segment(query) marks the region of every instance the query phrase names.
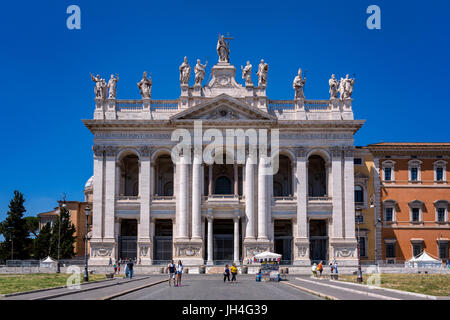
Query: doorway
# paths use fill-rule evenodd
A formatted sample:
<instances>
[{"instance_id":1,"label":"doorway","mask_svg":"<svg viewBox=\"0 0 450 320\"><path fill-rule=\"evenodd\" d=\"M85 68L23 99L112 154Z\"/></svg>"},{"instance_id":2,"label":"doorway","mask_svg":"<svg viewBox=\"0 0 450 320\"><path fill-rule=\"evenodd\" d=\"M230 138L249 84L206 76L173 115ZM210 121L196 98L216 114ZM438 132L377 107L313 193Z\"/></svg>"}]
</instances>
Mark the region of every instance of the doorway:
<instances>
[{"instance_id":1,"label":"doorway","mask_svg":"<svg viewBox=\"0 0 450 320\"><path fill-rule=\"evenodd\" d=\"M172 260L173 256L173 229L172 220L168 219L156 219L155 222L154 248L154 255L153 264L168 264Z\"/></svg>"},{"instance_id":2,"label":"doorway","mask_svg":"<svg viewBox=\"0 0 450 320\"><path fill-rule=\"evenodd\" d=\"M137 255L137 219L122 219L121 221L119 241L119 259L136 259Z\"/></svg>"},{"instance_id":3,"label":"doorway","mask_svg":"<svg viewBox=\"0 0 450 320\"><path fill-rule=\"evenodd\" d=\"M274 245L275 253L282 255L280 264L288 265L292 263L292 245L293 241L292 230L292 224L290 220L274 220Z\"/></svg>"},{"instance_id":4,"label":"doorway","mask_svg":"<svg viewBox=\"0 0 450 320\"><path fill-rule=\"evenodd\" d=\"M318 263L323 260L323 263L327 263L328 257L328 244L327 221L325 220L309 220L310 252L310 257L311 263Z\"/></svg>"}]
</instances>

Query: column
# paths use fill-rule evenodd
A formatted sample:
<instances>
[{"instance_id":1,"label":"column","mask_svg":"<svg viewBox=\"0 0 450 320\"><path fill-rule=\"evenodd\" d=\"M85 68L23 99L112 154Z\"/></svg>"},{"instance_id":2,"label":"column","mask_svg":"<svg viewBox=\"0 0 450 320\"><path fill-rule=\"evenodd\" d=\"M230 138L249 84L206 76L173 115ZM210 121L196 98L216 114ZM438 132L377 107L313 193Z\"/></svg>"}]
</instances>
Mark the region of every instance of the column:
<instances>
[{"instance_id":1,"label":"column","mask_svg":"<svg viewBox=\"0 0 450 320\"><path fill-rule=\"evenodd\" d=\"M207 265L213 265L213 220L212 216L208 216L207 218L208 222L208 231L207 248L208 246L207 255Z\"/></svg>"},{"instance_id":2,"label":"column","mask_svg":"<svg viewBox=\"0 0 450 320\"><path fill-rule=\"evenodd\" d=\"M116 161L117 147L112 146L108 146L106 149L105 181L105 201L104 238L110 240L114 241L114 228L115 206L115 198L116 194L115 190L116 182L115 183L116 175Z\"/></svg>"},{"instance_id":3,"label":"column","mask_svg":"<svg viewBox=\"0 0 450 320\"><path fill-rule=\"evenodd\" d=\"M150 201L152 200L155 194L155 164L154 162L150 162Z\"/></svg>"},{"instance_id":4,"label":"column","mask_svg":"<svg viewBox=\"0 0 450 320\"><path fill-rule=\"evenodd\" d=\"M179 210L177 210L178 237L179 238L188 238L188 223L187 219L188 215L188 170L188 165L185 156L180 156L179 175Z\"/></svg>"},{"instance_id":5,"label":"column","mask_svg":"<svg viewBox=\"0 0 450 320\"><path fill-rule=\"evenodd\" d=\"M297 191L297 214L294 220L295 231L294 234L294 244L295 242L293 258L296 265L310 266L309 251L308 224L307 216L308 204L308 165L306 155L306 149L302 147L296 149L296 169Z\"/></svg>"},{"instance_id":6,"label":"column","mask_svg":"<svg viewBox=\"0 0 450 320\"><path fill-rule=\"evenodd\" d=\"M332 150L332 188L333 196L332 200L333 204L333 212L332 216L333 220L333 238L343 238L342 199L342 162L341 158L342 152L339 147L334 147ZM352 172L352 177L354 174Z\"/></svg>"},{"instance_id":7,"label":"column","mask_svg":"<svg viewBox=\"0 0 450 320\"><path fill-rule=\"evenodd\" d=\"M213 171L212 164L208 166L208 182L209 180L208 189L208 196L211 196L213 192L213 188L211 187L213 187L212 174Z\"/></svg>"},{"instance_id":8,"label":"column","mask_svg":"<svg viewBox=\"0 0 450 320\"><path fill-rule=\"evenodd\" d=\"M246 229L246 238L255 239L254 228L254 164L255 162L251 155L248 155L247 158L245 170L245 211L247 220Z\"/></svg>"},{"instance_id":9,"label":"column","mask_svg":"<svg viewBox=\"0 0 450 320\"><path fill-rule=\"evenodd\" d=\"M235 197L238 197L238 167L237 163L234 163L233 167L234 169L234 193Z\"/></svg>"},{"instance_id":10,"label":"column","mask_svg":"<svg viewBox=\"0 0 450 320\"><path fill-rule=\"evenodd\" d=\"M139 240L150 241L150 187L151 183L150 176L150 153L151 151L149 147L144 147L141 149L140 170L139 184L140 208L140 223L139 225L140 229L138 233L139 237Z\"/></svg>"},{"instance_id":11,"label":"column","mask_svg":"<svg viewBox=\"0 0 450 320\"><path fill-rule=\"evenodd\" d=\"M192 170L192 239L201 239L201 184L202 186L201 179L201 168L202 170L201 159L196 155L194 155Z\"/></svg>"},{"instance_id":12,"label":"column","mask_svg":"<svg viewBox=\"0 0 450 320\"><path fill-rule=\"evenodd\" d=\"M234 263L238 264L239 262L239 215L239 210L235 210L237 211L237 216L234 217L234 259Z\"/></svg>"},{"instance_id":13,"label":"column","mask_svg":"<svg viewBox=\"0 0 450 320\"><path fill-rule=\"evenodd\" d=\"M92 239L101 239L103 231L102 229L103 213L103 190L104 160L104 148L99 146L95 145L93 146L94 156L94 166L93 197L93 209L92 224L93 222L92 231Z\"/></svg>"},{"instance_id":14,"label":"column","mask_svg":"<svg viewBox=\"0 0 450 320\"><path fill-rule=\"evenodd\" d=\"M355 216L354 193L354 166L353 151L353 147L348 147L344 152L344 179L345 201L344 203L345 207L345 238L354 239L355 237Z\"/></svg>"},{"instance_id":15,"label":"column","mask_svg":"<svg viewBox=\"0 0 450 320\"><path fill-rule=\"evenodd\" d=\"M267 240L267 186L266 163L266 159L262 157L259 159L258 174L258 240Z\"/></svg>"},{"instance_id":16,"label":"column","mask_svg":"<svg viewBox=\"0 0 450 320\"><path fill-rule=\"evenodd\" d=\"M297 184L297 237L299 238L308 239L307 222L307 210L308 192L307 183L308 185L307 176L307 167L306 150L303 148L299 148L297 151L297 166L296 170L297 178L296 176Z\"/></svg>"}]
</instances>

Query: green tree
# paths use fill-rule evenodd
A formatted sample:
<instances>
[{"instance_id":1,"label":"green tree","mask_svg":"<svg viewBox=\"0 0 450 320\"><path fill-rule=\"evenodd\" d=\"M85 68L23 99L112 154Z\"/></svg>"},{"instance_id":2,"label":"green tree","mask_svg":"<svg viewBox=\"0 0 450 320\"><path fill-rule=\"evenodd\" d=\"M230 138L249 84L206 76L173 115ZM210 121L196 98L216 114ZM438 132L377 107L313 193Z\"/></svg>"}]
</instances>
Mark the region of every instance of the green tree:
<instances>
[{"instance_id":1,"label":"green tree","mask_svg":"<svg viewBox=\"0 0 450 320\"><path fill-rule=\"evenodd\" d=\"M28 230L34 237L35 238L38 236L39 232L39 218L34 216L29 216L24 218L25 219Z\"/></svg>"},{"instance_id":2,"label":"green tree","mask_svg":"<svg viewBox=\"0 0 450 320\"><path fill-rule=\"evenodd\" d=\"M2 223L1 232L5 240L2 244L2 250L1 250L4 260L13 258L16 259L29 259L30 257L31 240L29 236L29 230L26 222L23 216L24 212L26 212L24 205L25 200L22 193L16 190L14 192L14 198L10 201L9 210L7 213L7 217Z\"/></svg>"},{"instance_id":3,"label":"green tree","mask_svg":"<svg viewBox=\"0 0 450 320\"><path fill-rule=\"evenodd\" d=\"M52 236L52 229L51 227L50 222L43 226L37 237L34 240L34 248L33 252L34 254L34 258L39 259L43 259L47 257L50 253Z\"/></svg>"},{"instance_id":4,"label":"green tree","mask_svg":"<svg viewBox=\"0 0 450 320\"><path fill-rule=\"evenodd\" d=\"M76 230L74 225L70 222L70 213L67 209L62 207L60 211L60 216L55 222L52 229L51 250L51 255L54 259L58 257L58 239L60 244L60 252L59 259L71 259L74 255L74 244L76 239L74 235Z\"/></svg>"}]
</instances>

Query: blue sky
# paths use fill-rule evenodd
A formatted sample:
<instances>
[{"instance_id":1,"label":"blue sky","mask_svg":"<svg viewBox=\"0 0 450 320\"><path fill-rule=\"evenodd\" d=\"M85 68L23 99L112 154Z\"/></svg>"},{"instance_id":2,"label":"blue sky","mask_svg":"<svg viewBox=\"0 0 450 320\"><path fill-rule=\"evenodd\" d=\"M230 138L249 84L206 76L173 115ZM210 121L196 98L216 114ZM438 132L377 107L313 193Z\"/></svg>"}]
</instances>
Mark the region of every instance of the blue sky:
<instances>
[{"instance_id":1,"label":"blue sky","mask_svg":"<svg viewBox=\"0 0 450 320\"><path fill-rule=\"evenodd\" d=\"M140 97L136 84L140 79L144 70L151 72L153 83L152 95L154 99L163 98L175 99L179 96L178 67L186 55L192 67L197 59L208 60L207 79L211 66L218 60L215 49L218 32L232 34L230 61L238 68L249 59L255 68L262 57L269 65L267 94L273 99L293 99L292 81L299 67L306 70L307 81L305 91L307 99L328 99L328 80L331 73L341 76L356 74L353 105L356 118L368 120L355 137L355 145L363 145L383 141L450 141L448 126L450 103L448 98L450 66L449 61L450 2L446 0L425 1L276 1L227 1L223 2L131 1L53 1L4 2L0 13L1 35L0 61L1 133L3 139L1 162L2 176L0 187L0 220L4 220L14 189L24 192L28 216L54 208L61 193L65 192L68 200L83 200L83 185L92 174L92 136L80 119L92 118L94 109L93 84L88 73L100 74L107 79L111 73L119 73L118 99L136 99ZM76 3L81 9L81 30L67 30L66 25L66 7ZM366 7L376 3L381 9L381 30L366 29ZM243 82L238 71L237 81Z\"/></svg>"}]
</instances>

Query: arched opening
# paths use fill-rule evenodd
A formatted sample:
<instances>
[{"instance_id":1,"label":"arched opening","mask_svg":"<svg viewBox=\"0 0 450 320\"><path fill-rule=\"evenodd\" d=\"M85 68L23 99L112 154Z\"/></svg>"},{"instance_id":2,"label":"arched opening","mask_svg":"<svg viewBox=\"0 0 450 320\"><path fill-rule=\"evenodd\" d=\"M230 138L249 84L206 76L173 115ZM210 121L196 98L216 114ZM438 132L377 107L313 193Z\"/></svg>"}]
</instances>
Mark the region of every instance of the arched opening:
<instances>
[{"instance_id":1,"label":"arched opening","mask_svg":"<svg viewBox=\"0 0 450 320\"><path fill-rule=\"evenodd\" d=\"M119 163L120 169L120 174L119 195L128 196L139 196L139 160L138 156L133 154L129 154L121 158Z\"/></svg>"},{"instance_id":2,"label":"arched opening","mask_svg":"<svg viewBox=\"0 0 450 320\"><path fill-rule=\"evenodd\" d=\"M231 181L228 177L224 176L221 176L217 178L215 184L215 189L214 193L219 195L228 194L233 194L232 185Z\"/></svg>"},{"instance_id":3,"label":"arched opening","mask_svg":"<svg viewBox=\"0 0 450 320\"><path fill-rule=\"evenodd\" d=\"M324 159L318 155L313 155L309 157L308 166L308 193L310 197L320 197L327 196L327 181L326 177L327 173Z\"/></svg>"},{"instance_id":4,"label":"arched opening","mask_svg":"<svg viewBox=\"0 0 450 320\"><path fill-rule=\"evenodd\" d=\"M274 197L279 197L283 196L285 197L294 195L293 194L292 171L292 167L290 159L284 155L279 155L279 168L277 173L273 177L273 193Z\"/></svg>"},{"instance_id":5,"label":"arched opening","mask_svg":"<svg viewBox=\"0 0 450 320\"><path fill-rule=\"evenodd\" d=\"M173 182L174 176L174 166L171 157L168 155L161 155L156 159L155 164L155 195L160 196L173 196L174 192L174 186Z\"/></svg>"}]
</instances>

